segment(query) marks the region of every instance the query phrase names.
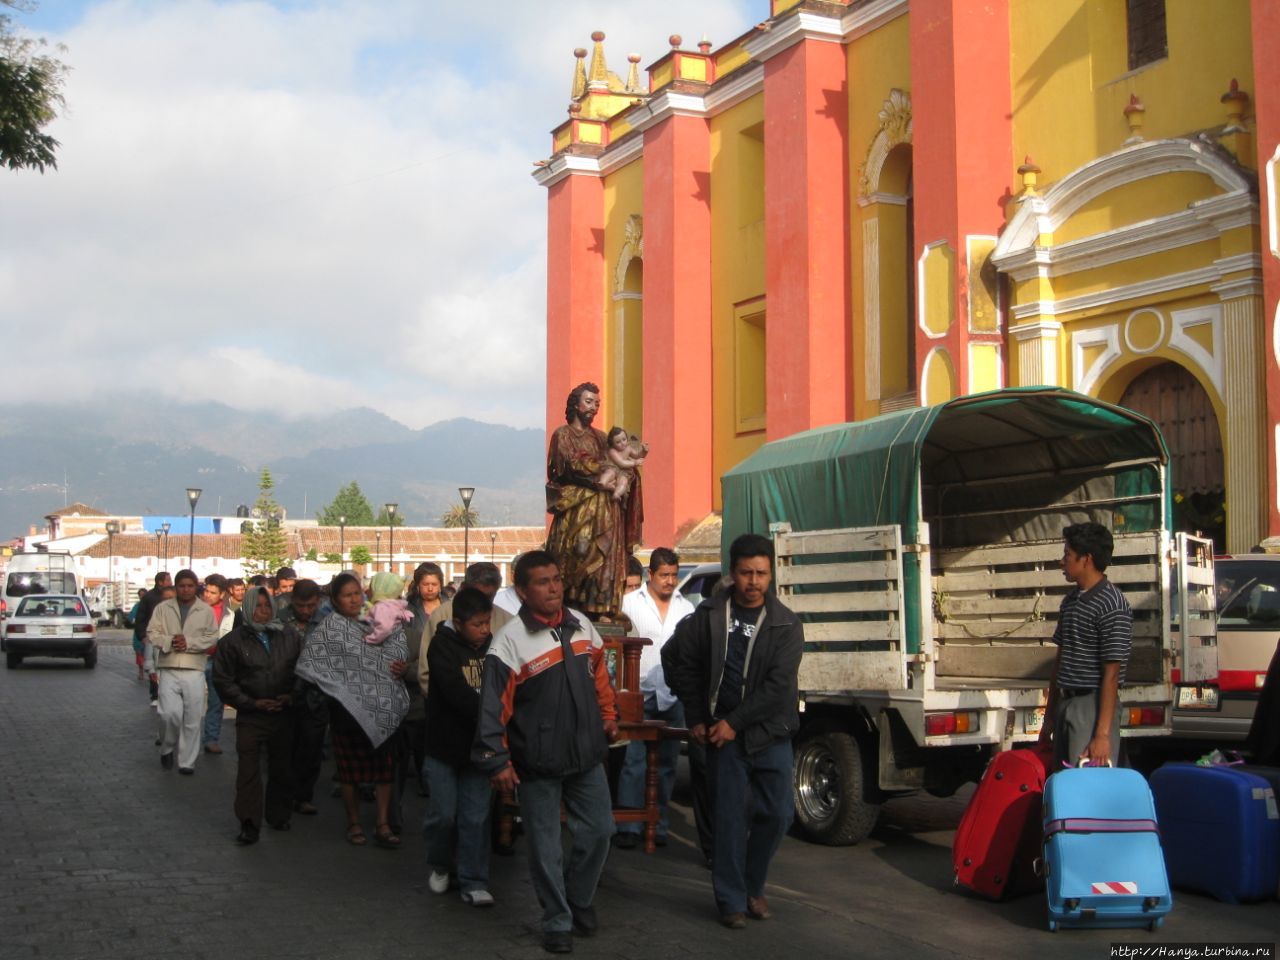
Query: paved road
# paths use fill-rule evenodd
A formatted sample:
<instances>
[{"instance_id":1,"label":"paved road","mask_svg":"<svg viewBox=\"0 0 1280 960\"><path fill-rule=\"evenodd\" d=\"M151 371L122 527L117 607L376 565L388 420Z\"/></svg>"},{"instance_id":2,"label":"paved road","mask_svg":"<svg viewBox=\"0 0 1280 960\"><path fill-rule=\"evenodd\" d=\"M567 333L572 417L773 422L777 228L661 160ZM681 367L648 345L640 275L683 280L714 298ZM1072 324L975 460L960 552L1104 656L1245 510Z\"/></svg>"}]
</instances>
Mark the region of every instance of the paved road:
<instances>
[{"instance_id":1,"label":"paved road","mask_svg":"<svg viewBox=\"0 0 1280 960\"><path fill-rule=\"evenodd\" d=\"M0 891L0 958L33 957L160 960L336 958L542 958L536 929L538 909L527 879L522 841L514 858L494 860L495 909L480 912L426 890L419 829L422 799L410 797L405 849L395 852L346 845L339 801L322 797L320 817L296 819L290 833L265 832L257 847L238 848L231 806L235 755L202 756L194 778L161 771L153 748L154 721L122 634L106 633L96 671L71 662L36 661L0 674ZM769 894L776 918L736 933L716 925L707 872L696 857L687 807L673 809L674 843L654 856L616 850L608 863L597 902L603 930L596 940L576 942L578 956L652 960L677 957L946 958L1107 957L1109 942L1274 941L1280 926L1280 903L1233 907L1179 893L1175 911L1157 936L1142 931L1046 933L1039 897L998 905L974 900L952 889L948 849L963 801L929 799L891 802L872 838L855 848L826 849L788 838L775 862Z\"/></svg>"}]
</instances>

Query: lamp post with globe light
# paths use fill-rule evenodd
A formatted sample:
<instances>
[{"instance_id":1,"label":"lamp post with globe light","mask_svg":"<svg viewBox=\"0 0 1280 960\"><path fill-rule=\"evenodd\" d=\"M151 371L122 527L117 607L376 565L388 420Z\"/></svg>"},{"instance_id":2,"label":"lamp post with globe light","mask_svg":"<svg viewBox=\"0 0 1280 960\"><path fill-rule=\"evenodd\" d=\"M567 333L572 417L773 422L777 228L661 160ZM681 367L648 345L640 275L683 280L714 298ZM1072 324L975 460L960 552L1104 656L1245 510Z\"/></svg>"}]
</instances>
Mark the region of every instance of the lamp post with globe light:
<instances>
[{"instance_id":1,"label":"lamp post with globe light","mask_svg":"<svg viewBox=\"0 0 1280 960\"><path fill-rule=\"evenodd\" d=\"M389 538L388 567L388 571L393 572L394 556L394 521L398 508L398 504L393 502L388 502L384 506L388 516Z\"/></svg>"},{"instance_id":2,"label":"lamp post with globe light","mask_svg":"<svg viewBox=\"0 0 1280 960\"><path fill-rule=\"evenodd\" d=\"M464 509L463 513L464 529L464 548L462 565L464 570L468 564L469 544L469 532L471 516L469 506L475 491L475 487L459 487L459 493Z\"/></svg>"},{"instance_id":3,"label":"lamp post with globe light","mask_svg":"<svg viewBox=\"0 0 1280 960\"><path fill-rule=\"evenodd\" d=\"M196 506L202 492L201 488L189 488L185 489L190 506L191 516L189 534L189 567L194 569L194 525Z\"/></svg>"},{"instance_id":4,"label":"lamp post with globe light","mask_svg":"<svg viewBox=\"0 0 1280 960\"><path fill-rule=\"evenodd\" d=\"M164 571L167 572L168 550L168 542L171 525L167 520L161 524L160 528L164 538Z\"/></svg>"},{"instance_id":5,"label":"lamp post with globe light","mask_svg":"<svg viewBox=\"0 0 1280 960\"><path fill-rule=\"evenodd\" d=\"M108 538L108 575L109 593L111 597L111 601L114 605L114 562L113 539L116 534L120 532L120 523L116 520L110 520L106 522L105 528Z\"/></svg>"}]
</instances>

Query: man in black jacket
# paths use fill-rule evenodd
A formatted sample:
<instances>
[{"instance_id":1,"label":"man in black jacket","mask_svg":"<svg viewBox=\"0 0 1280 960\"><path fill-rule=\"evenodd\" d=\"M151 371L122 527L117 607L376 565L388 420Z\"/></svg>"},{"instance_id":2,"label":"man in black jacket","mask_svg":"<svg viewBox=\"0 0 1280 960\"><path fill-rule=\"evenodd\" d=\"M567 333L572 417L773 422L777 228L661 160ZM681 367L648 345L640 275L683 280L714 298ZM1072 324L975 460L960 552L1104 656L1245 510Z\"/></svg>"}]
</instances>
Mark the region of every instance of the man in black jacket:
<instances>
[{"instance_id":1,"label":"man in black jacket","mask_svg":"<svg viewBox=\"0 0 1280 960\"><path fill-rule=\"evenodd\" d=\"M707 761L714 833L712 863L713 889L722 924L735 930L746 926L746 916L762 920L772 915L763 893L769 864L793 817L791 739L798 728L798 671L804 644L803 629L797 617L769 591L773 573L773 547L767 538L752 533L738 537L730 547L731 586L703 602L680 626L661 654L667 682L683 704L692 739L708 745Z\"/></svg>"},{"instance_id":2,"label":"man in black jacket","mask_svg":"<svg viewBox=\"0 0 1280 960\"><path fill-rule=\"evenodd\" d=\"M247 845L257 842L264 811L261 759L265 751L268 765L265 810L266 821L276 830L289 830L293 799L292 747L294 719L292 714L296 664L302 648L301 637L296 631L285 631L277 618L270 593L256 586L245 593L244 622L220 641L213 662L213 681L223 701L235 708L238 764L234 810L242 828L236 842Z\"/></svg>"}]
</instances>

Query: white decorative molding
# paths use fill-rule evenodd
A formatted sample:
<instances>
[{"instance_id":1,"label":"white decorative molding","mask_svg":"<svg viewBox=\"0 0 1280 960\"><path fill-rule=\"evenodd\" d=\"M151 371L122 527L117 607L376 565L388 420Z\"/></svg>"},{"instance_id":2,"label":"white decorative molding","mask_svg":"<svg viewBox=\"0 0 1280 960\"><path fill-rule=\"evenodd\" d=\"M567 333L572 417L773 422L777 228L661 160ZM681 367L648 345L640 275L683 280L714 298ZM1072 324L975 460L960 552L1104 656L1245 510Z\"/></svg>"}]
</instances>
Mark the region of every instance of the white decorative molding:
<instances>
[{"instance_id":1,"label":"white decorative molding","mask_svg":"<svg viewBox=\"0 0 1280 960\"><path fill-rule=\"evenodd\" d=\"M990 389L1002 389L1005 385L1005 367L1003 353L1003 346L997 341L971 341L968 346L968 383L966 393L972 393ZM980 349L985 351L994 348L996 355L996 382L994 388L983 385L979 388L973 382L973 373L975 352Z\"/></svg>"},{"instance_id":2,"label":"white decorative molding","mask_svg":"<svg viewBox=\"0 0 1280 960\"><path fill-rule=\"evenodd\" d=\"M876 192L863 196L858 196L857 201L858 205L864 208L870 206L880 204L906 207L908 203L908 199L904 196L880 192Z\"/></svg>"},{"instance_id":3,"label":"white decorative molding","mask_svg":"<svg viewBox=\"0 0 1280 960\"><path fill-rule=\"evenodd\" d=\"M909 5L908 0L877 0L877 2L866 4L842 17L842 29L845 43L850 42L868 34L908 12Z\"/></svg>"},{"instance_id":4,"label":"white decorative molding","mask_svg":"<svg viewBox=\"0 0 1280 960\"><path fill-rule=\"evenodd\" d=\"M624 242L619 254L615 269L613 293L615 300L628 299L642 299L642 292L626 291L625 286L627 273L633 260L638 258L643 260L643 220L640 214L631 214L624 225Z\"/></svg>"},{"instance_id":5,"label":"white decorative molding","mask_svg":"<svg viewBox=\"0 0 1280 960\"><path fill-rule=\"evenodd\" d=\"M764 62L805 40L839 43L846 42L842 19L823 16L802 10L797 13L783 16L780 20L772 21L759 33L744 43L744 47L753 60Z\"/></svg>"},{"instance_id":6,"label":"white decorative molding","mask_svg":"<svg viewBox=\"0 0 1280 960\"><path fill-rule=\"evenodd\" d=\"M1163 313L1157 309L1144 307L1134 311L1128 316L1124 322L1123 334L1126 347L1133 353L1141 355L1152 352L1160 347L1164 342L1166 331L1166 321ZM1131 334L1131 327L1135 319L1146 314L1156 316L1158 323L1158 334L1154 342L1149 346L1142 348L1135 346Z\"/></svg>"},{"instance_id":7,"label":"white decorative molding","mask_svg":"<svg viewBox=\"0 0 1280 960\"><path fill-rule=\"evenodd\" d=\"M1001 269L1010 269L1035 248L1042 234L1050 234L1088 202L1105 192L1135 181L1173 172L1193 172L1207 175L1225 191L1223 195L1200 202L1203 217L1226 216L1228 223L1235 223L1241 214L1239 198L1244 196L1251 203L1249 182L1226 161L1202 144L1178 138L1138 143L1087 163L1050 188L1043 196L1022 203L1002 236L993 259Z\"/></svg>"},{"instance_id":8,"label":"white decorative molding","mask_svg":"<svg viewBox=\"0 0 1280 960\"><path fill-rule=\"evenodd\" d=\"M1115 324L1076 332L1071 335L1073 389L1078 392L1091 395L1107 368L1123 355L1120 345L1120 333ZM1086 349L1103 345L1104 351L1086 368L1084 353Z\"/></svg>"},{"instance_id":9,"label":"white decorative molding","mask_svg":"<svg viewBox=\"0 0 1280 960\"><path fill-rule=\"evenodd\" d=\"M894 147L911 142L913 133L910 93L899 88L892 88L878 113L879 130L869 146L862 167L859 182L859 196L869 196L879 188L884 164Z\"/></svg>"},{"instance_id":10,"label":"white decorative molding","mask_svg":"<svg viewBox=\"0 0 1280 960\"><path fill-rule=\"evenodd\" d=\"M948 362L952 374L954 375L954 365L949 364L949 355L943 346L936 346L929 351L922 365L919 389L920 393L920 406L927 406L936 404L952 398L931 398L926 394L931 368L940 355L945 359L941 362ZM957 387L953 380L952 387Z\"/></svg>"},{"instance_id":11,"label":"white decorative molding","mask_svg":"<svg viewBox=\"0 0 1280 960\"><path fill-rule=\"evenodd\" d=\"M707 91L704 97L704 109L709 117L714 116L748 99L763 90L764 78L764 64L753 62L738 69L729 74L723 79L718 79Z\"/></svg>"},{"instance_id":12,"label":"white decorative molding","mask_svg":"<svg viewBox=\"0 0 1280 960\"><path fill-rule=\"evenodd\" d=\"M864 378L867 399L874 400L880 399L881 389L880 367L881 355L880 271L879 246L879 220L873 216L863 222L863 260Z\"/></svg>"},{"instance_id":13,"label":"white decorative molding","mask_svg":"<svg viewBox=\"0 0 1280 960\"><path fill-rule=\"evenodd\" d=\"M643 300L643 294L636 292L616 292L612 294L612 300L616 302L630 300Z\"/></svg>"},{"instance_id":14,"label":"white decorative molding","mask_svg":"<svg viewBox=\"0 0 1280 960\"><path fill-rule=\"evenodd\" d=\"M1280 166L1280 144L1278 144L1272 157L1265 165L1270 207L1268 216L1269 228L1269 247L1273 256L1280 259L1280 197L1277 193L1278 182L1279 177L1277 171ZM1280 491L1280 483L1276 487Z\"/></svg>"},{"instance_id":15,"label":"white decorative molding","mask_svg":"<svg viewBox=\"0 0 1280 960\"><path fill-rule=\"evenodd\" d=\"M934 333L929 330L926 323L926 296L927 290L926 286L925 265L931 250L940 247L950 246L946 240L938 240L926 243L916 264L917 278L917 326L929 339L938 340L944 338L950 331L954 321L954 290L952 287L947 309L951 310L949 323L946 330L940 333Z\"/></svg>"},{"instance_id":16,"label":"white decorative molding","mask_svg":"<svg viewBox=\"0 0 1280 960\"><path fill-rule=\"evenodd\" d=\"M639 158L643 155L644 142L643 134L636 132L630 132L625 136L621 138L598 158L598 162L600 175L606 175L618 169Z\"/></svg>"},{"instance_id":17,"label":"white decorative molding","mask_svg":"<svg viewBox=\"0 0 1280 960\"><path fill-rule=\"evenodd\" d=\"M1061 333L1063 326L1061 322L1050 320L1040 320L1035 322L1010 327L1008 331L1009 335L1020 342L1036 339L1056 339Z\"/></svg>"},{"instance_id":18,"label":"white decorative molding","mask_svg":"<svg viewBox=\"0 0 1280 960\"><path fill-rule=\"evenodd\" d=\"M1171 329L1168 340L1169 347L1182 353L1198 365L1210 380L1220 396L1225 396L1223 385L1224 363L1222 305L1209 305L1174 311L1170 313ZM1208 351L1187 332L1192 329L1207 324L1211 327L1212 352Z\"/></svg>"},{"instance_id":19,"label":"white decorative molding","mask_svg":"<svg viewBox=\"0 0 1280 960\"><path fill-rule=\"evenodd\" d=\"M1062 330L1062 323L1044 320L1009 328L1009 335L1017 342L1018 358L1018 385L1059 385L1058 343Z\"/></svg>"},{"instance_id":20,"label":"white decorative molding","mask_svg":"<svg viewBox=\"0 0 1280 960\"><path fill-rule=\"evenodd\" d=\"M1092 293L1055 301L1036 301L1015 306L1010 312L1014 319L1020 320L1036 316L1053 316L1117 304L1133 299L1161 294L1193 286L1213 283L1222 280L1222 271L1215 266L1210 266Z\"/></svg>"},{"instance_id":21,"label":"white decorative molding","mask_svg":"<svg viewBox=\"0 0 1280 960\"><path fill-rule=\"evenodd\" d=\"M540 186L549 187L574 174L598 177L602 175L599 158L567 154L560 154L533 172L534 179Z\"/></svg>"}]
</instances>

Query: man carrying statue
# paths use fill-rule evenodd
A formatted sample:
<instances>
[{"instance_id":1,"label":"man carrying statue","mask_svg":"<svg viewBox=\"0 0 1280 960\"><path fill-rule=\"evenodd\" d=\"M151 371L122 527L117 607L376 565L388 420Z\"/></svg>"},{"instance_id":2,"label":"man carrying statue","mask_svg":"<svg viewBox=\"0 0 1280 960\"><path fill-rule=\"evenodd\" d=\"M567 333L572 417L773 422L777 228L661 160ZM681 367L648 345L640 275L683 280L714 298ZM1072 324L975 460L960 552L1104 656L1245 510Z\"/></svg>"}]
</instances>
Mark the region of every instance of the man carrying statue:
<instances>
[{"instance_id":1,"label":"man carrying statue","mask_svg":"<svg viewBox=\"0 0 1280 960\"><path fill-rule=\"evenodd\" d=\"M564 603L594 619L613 619L619 614L628 557L639 542L643 516L639 474L621 499L615 499L612 487L600 479L610 465L606 433L592 426L600 405L600 390L594 383L585 382L572 389L566 403L566 425L554 431L548 449L547 511L553 516L545 549L557 559L564 582Z\"/></svg>"}]
</instances>

